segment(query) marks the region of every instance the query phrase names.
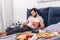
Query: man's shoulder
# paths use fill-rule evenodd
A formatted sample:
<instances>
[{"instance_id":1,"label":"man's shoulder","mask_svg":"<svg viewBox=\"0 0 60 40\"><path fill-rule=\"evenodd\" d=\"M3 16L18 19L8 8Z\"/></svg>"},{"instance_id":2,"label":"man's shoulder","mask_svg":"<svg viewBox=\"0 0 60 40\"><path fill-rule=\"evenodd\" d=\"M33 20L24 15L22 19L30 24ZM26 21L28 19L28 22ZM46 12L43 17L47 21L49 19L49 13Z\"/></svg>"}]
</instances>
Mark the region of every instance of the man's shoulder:
<instances>
[{"instance_id":1,"label":"man's shoulder","mask_svg":"<svg viewBox=\"0 0 60 40\"><path fill-rule=\"evenodd\" d=\"M42 18L42 16L38 15L38 17Z\"/></svg>"},{"instance_id":2,"label":"man's shoulder","mask_svg":"<svg viewBox=\"0 0 60 40\"><path fill-rule=\"evenodd\" d=\"M28 19L31 19L32 17L33 16L29 16Z\"/></svg>"},{"instance_id":3,"label":"man's shoulder","mask_svg":"<svg viewBox=\"0 0 60 40\"><path fill-rule=\"evenodd\" d=\"M32 16L29 16L30 19Z\"/></svg>"}]
</instances>

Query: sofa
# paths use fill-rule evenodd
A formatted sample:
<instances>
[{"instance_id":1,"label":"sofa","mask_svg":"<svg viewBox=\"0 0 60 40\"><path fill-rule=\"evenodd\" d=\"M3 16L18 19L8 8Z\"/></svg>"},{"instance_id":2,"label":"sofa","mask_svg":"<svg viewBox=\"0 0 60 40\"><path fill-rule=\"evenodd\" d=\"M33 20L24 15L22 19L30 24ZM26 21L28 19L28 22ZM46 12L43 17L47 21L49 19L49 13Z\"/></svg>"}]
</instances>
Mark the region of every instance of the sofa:
<instances>
[{"instance_id":1,"label":"sofa","mask_svg":"<svg viewBox=\"0 0 60 40\"><path fill-rule=\"evenodd\" d=\"M45 25L45 27L46 27L52 24L56 24L56 23L60 22L60 7L49 7L45 8L37 8L40 12L40 14L39 15L43 17ZM30 9L27 8L27 19L31 14L30 13Z\"/></svg>"}]
</instances>

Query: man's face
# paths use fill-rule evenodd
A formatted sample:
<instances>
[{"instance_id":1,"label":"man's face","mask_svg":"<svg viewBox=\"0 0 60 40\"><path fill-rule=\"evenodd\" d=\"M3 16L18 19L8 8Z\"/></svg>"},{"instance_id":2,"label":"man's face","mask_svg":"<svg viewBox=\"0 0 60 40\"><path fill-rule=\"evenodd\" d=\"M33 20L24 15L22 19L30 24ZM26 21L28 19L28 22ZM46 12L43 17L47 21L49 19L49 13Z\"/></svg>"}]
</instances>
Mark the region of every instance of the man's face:
<instances>
[{"instance_id":1,"label":"man's face","mask_svg":"<svg viewBox=\"0 0 60 40\"><path fill-rule=\"evenodd\" d=\"M36 13L33 9L31 12L32 16L36 17L37 15L37 11Z\"/></svg>"}]
</instances>

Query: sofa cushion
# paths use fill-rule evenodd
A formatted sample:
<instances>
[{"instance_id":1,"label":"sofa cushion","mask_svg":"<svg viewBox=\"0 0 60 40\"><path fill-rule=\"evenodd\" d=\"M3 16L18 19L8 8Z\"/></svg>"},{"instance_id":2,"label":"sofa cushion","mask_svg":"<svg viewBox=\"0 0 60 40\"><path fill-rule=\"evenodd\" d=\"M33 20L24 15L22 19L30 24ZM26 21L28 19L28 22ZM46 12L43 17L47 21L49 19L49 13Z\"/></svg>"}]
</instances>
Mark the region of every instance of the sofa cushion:
<instances>
[{"instance_id":1,"label":"sofa cushion","mask_svg":"<svg viewBox=\"0 0 60 40\"><path fill-rule=\"evenodd\" d=\"M46 26L48 26L48 14L49 8L42 8L40 9L39 7L38 10L42 13L38 14L43 17L45 25ZM27 9L27 18L31 15L30 10L31 9Z\"/></svg>"},{"instance_id":2,"label":"sofa cushion","mask_svg":"<svg viewBox=\"0 0 60 40\"><path fill-rule=\"evenodd\" d=\"M60 7L51 7L49 8L48 19L48 25L55 24L59 22L60 22Z\"/></svg>"}]
</instances>

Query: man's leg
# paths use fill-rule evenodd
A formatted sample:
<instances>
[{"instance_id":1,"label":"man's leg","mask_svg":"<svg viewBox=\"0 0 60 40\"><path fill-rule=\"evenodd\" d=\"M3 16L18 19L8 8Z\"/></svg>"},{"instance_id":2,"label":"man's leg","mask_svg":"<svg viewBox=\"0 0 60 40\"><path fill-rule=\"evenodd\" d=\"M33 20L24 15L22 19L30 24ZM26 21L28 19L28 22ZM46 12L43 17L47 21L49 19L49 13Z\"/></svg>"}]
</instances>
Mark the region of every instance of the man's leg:
<instances>
[{"instance_id":1,"label":"man's leg","mask_svg":"<svg viewBox=\"0 0 60 40\"><path fill-rule=\"evenodd\" d=\"M13 28L9 27L4 31L10 32L8 31L10 31L16 27Z\"/></svg>"},{"instance_id":2,"label":"man's leg","mask_svg":"<svg viewBox=\"0 0 60 40\"><path fill-rule=\"evenodd\" d=\"M25 31L24 28L16 27L15 28L11 30L8 32L7 31L7 35L14 34L15 33L24 32Z\"/></svg>"},{"instance_id":3,"label":"man's leg","mask_svg":"<svg viewBox=\"0 0 60 40\"><path fill-rule=\"evenodd\" d=\"M23 29L25 28L16 27L10 30L10 28L6 29L6 31L5 32L1 32L0 35L1 36L9 35L12 34L22 32L26 31Z\"/></svg>"},{"instance_id":4,"label":"man's leg","mask_svg":"<svg viewBox=\"0 0 60 40\"><path fill-rule=\"evenodd\" d=\"M8 32L7 31L7 35L17 33L21 32L30 31L32 30L29 26L25 25L27 26L22 27L24 28L16 27Z\"/></svg>"},{"instance_id":5,"label":"man's leg","mask_svg":"<svg viewBox=\"0 0 60 40\"><path fill-rule=\"evenodd\" d=\"M26 25L24 28L16 27L10 30L8 28L5 33L4 31L4 35L8 35L21 32L33 30L28 26ZM9 31L8 32L8 30L9 30Z\"/></svg>"},{"instance_id":6,"label":"man's leg","mask_svg":"<svg viewBox=\"0 0 60 40\"><path fill-rule=\"evenodd\" d=\"M7 32L11 31L11 30L15 28L8 27L4 32L0 32L0 36L5 36Z\"/></svg>"},{"instance_id":7,"label":"man's leg","mask_svg":"<svg viewBox=\"0 0 60 40\"><path fill-rule=\"evenodd\" d=\"M26 31L30 31L34 29L30 28L27 24L23 29Z\"/></svg>"}]
</instances>

